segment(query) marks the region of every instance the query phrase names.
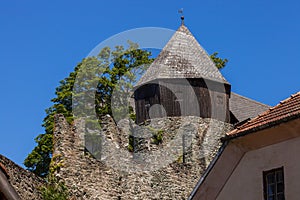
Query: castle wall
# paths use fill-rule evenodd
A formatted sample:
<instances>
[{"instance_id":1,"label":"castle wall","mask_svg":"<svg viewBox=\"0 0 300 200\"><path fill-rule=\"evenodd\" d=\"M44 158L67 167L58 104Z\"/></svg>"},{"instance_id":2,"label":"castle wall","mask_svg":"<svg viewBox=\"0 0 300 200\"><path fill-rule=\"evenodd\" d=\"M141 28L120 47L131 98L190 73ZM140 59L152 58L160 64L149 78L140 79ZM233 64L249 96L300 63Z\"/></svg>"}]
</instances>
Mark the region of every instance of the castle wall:
<instances>
[{"instance_id":1,"label":"castle wall","mask_svg":"<svg viewBox=\"0 0 300 200\"><path fill-rule=\"evenodd\" d=\"M179 118L170 118L158 119L145 126L151 126L150 131L159 130L163 131L163 142L157 145L153 143L151 138L146 139L141 145L147 148L142 148L145 153L151 153L158 154L160 148L164 150L174 138L174 134L184 126L183 132L189 132L174 150L178 154L176 159L169 163L156 169L143 165L144 162L155 163L159 160L165 160L160 157L142 158L127 150L128 144L128 135L124 132L130 127L127 122L123 122L122 129L118 128L112 119L108 116L102 122L102 133L106 138L102 145L102 157L98 160L90 154L84 151L84 143L82 135L84 129L82 126L82 121L75 122L76 126L69 126L61 114L55 117L54 148L53 158L56 163L60 165L60 169L57 172L57 177L63 179L74 199L125 199L186 199L195 186L202 173L206 168L212 159L221 144L219 138L223 136L228 130L232 128L231 125L211 119L204 119L197 117L189 117L185 119ZM134 170L138 166L142 169L148 167L148 170ZM120 149L128 153L118 154ZM166 156L167 152L161 151L165 153L160 156ZM190 122L184 125L182 123ZM185 145L182 145L184 140Z\"/></svg>"}]
</instances>

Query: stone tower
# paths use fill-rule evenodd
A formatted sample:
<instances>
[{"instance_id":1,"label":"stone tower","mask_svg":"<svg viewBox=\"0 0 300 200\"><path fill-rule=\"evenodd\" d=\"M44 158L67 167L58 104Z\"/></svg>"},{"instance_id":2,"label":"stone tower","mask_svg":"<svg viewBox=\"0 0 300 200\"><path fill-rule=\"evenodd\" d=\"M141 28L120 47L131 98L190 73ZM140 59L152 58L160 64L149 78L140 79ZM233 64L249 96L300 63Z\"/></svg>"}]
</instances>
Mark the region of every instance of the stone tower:
<instances>
[{"instance_id":1,"label":"stone tower","mask_svg":"<svg viewBox=\"0 0 300 200\"><path fill-rule=\"evenodd\" d=\"M150 118L157 118L169 116L196 116L206 118L211 118L226 122L230 121L229 101L231 88L230 84L224 78L206 52L200 45L185 25L183 23L169 41L152 64L141 78L135 87L134 93L137 123L142 122Z\"/></svg>"}]
</instances>

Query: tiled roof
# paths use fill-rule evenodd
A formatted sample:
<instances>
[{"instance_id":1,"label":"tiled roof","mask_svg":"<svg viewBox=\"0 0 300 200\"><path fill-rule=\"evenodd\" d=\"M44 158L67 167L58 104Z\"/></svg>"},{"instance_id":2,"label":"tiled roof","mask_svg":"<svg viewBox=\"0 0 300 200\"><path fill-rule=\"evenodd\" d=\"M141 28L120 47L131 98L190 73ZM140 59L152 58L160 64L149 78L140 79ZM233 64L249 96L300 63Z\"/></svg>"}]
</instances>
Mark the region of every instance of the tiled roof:
<instances>
[{"instance_id":1,"label":"tiled roof","mask_svg":"<svg viewBox=\"0 0 300 200\"><path fill-rule=\"evenodd\" d=\"M169 78L204 78L224 83L228 83L219 71L207 53L200 45L188 29L182 24L163 49L158 56L138 82L136 86L142 85L148 82L156 79Z\"/></svg>"},{"instance_id":2,"label":"tiled roof","mask_svg":"<svg viewBox=\"0 0 300 200\"><path fill-rule=\"evenodd\" d=\"M41 178L37 176L31 172L24 169L10 160L4 156L0 154L0 172L4 172L8 179L9 184L13 187L16 192L21 198L25 200L30 199L41 199L40 187L45 183L44 179Z\"/></svg>"},{"instance_id":3,"label":"tiled roof","mask_svg":"<svg viewBox=\"0 0 300 200\"><path fill-rule=\"evenodd\" d=\"M251 119L257 116L261 113L269 109L271 107L251 99L245 97L235 93L231 92L231 96L229 100L229 106L230 110L232 113L237 119L240 122L250 118Z\"/></svg>"},{"instance_id":4,"label":"tiled roof","mask_svg":"<svg viewBox=\"0 0 300 200\"><path fill-rule=\"evenodd\" d=\"M255 118L240 126L235 129L227 134L229 136L238 136L248 132L253 131L259 130L270 126L273 125L279 124L281 122L297 118L300 118L300 92L298 92L287 99L283 101L282 101L277 105L276 106L271 108L265 112L261 114Z\"/></svg>"},{"instance_id":5,"label":"tiled roof","mask_svg":"<svg viewBox=\"0 0 300 200\"><path fill-rule=\"evenodd\" d=\"M2 170L7 177L8 175L8 173L5 167L1 162L0 164L0 170Z\"/></svg>"}]
</instances>

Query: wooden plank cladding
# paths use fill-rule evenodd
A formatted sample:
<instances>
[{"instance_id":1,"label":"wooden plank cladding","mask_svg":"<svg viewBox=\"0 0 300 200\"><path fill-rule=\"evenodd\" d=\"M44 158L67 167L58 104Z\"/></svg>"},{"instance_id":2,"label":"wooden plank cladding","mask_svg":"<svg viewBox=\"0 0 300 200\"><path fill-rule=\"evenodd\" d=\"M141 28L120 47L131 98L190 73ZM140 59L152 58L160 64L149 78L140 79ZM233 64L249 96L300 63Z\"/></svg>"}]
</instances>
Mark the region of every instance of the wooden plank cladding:
<instances>
[{"instance_id":1,"label":"wooden plank cladding","mask_svg":"<svg viewBox=\"0 0 300 200\"><path fill-rule=\"evenodd\" d=\"M137 118L136 122L140 123L148 119L169 116L199 116L205 118L212 118L220 120L220 121L229 122L230 120L229 104L230 90L231 89L229 84L213 81L201 78L181 79L177 78L171 79L161 79L152 81L137 88L134 93L136 113Z\"/></svg>"}]
</instances>

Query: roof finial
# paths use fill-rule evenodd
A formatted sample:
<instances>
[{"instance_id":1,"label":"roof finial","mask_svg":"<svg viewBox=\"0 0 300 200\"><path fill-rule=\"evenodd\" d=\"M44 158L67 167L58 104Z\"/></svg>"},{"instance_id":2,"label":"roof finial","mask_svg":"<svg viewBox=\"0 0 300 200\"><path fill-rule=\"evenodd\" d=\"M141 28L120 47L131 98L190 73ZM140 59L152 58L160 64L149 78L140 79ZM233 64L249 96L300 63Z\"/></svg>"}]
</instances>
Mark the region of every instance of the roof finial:
<instances>
[{"instance_id":1,"label":"roof finial","mask_svg":"<svg viewBox=\"0 0 300 200\"><path fill-rule=\"evenodd\" d=\"M181 14L181 25L184 25L184 21L183 8L182 8L177 12Z\"/></svg>"}]
</instances>

